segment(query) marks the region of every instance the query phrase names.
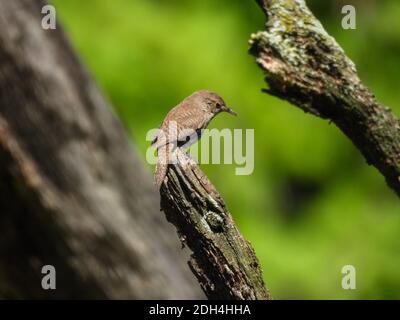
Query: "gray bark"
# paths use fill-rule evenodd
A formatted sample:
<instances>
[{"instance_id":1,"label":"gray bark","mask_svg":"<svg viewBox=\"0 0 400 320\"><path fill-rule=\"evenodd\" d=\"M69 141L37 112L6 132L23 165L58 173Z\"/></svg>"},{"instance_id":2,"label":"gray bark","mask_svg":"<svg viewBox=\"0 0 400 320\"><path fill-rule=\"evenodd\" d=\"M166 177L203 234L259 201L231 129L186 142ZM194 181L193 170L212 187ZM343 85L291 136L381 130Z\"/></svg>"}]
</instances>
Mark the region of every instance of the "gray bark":
<instances>
[{"instance_id":1,"label":"gray bark","mask_svg":"<svg viewBox=\"0 0 400 320\"><path fill-rule=\"evenodd\" d=\"M0 298L140 298L144 299L195 298L202 296L188 267L184 265L182 252L175 234L159 210L159 198L152 184L150 175L144 168L120 123L76 56L58 24L57 30L42 30L41 25L41 9L44 3L38 0L0 0ZM41 267L48 264L55 265L57 272L57 289L46 291L41 288Z\"/></svg>"},{"instance_id":2,"label":"gray bark","mask_svg":"<svg viewBox=\"0 0 400 320\"><path fill-rule=\"evenodd\" d=\"M385 178L387 184L400 196L400 121L389 108L379 103L371 92L366 88L358 77L354 63L346 56L343 50L331 36L326 32L321 24L307 7L304 0L257 0L267 17L266 30L252 35L250 52L255 56L258 64L266 73L266 81L269 87L266 92L290 102L307 112L331 121L347 135L364 156L368 164L375 166Z\"/></svg>"}]
</instances>

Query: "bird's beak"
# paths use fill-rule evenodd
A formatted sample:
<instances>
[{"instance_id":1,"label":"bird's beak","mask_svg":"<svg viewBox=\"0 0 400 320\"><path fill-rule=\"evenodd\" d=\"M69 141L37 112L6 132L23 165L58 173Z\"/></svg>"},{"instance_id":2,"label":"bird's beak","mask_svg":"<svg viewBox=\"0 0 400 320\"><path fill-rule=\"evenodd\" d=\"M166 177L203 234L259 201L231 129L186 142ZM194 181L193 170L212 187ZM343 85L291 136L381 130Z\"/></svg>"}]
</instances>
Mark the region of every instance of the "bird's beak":
<instances>
[{"instance_id":1,"label":"bird's beak","mask_svg":"<svg viewBox=\"0 0 400 320\"><path fill-rule=\"evenodd\" d=\"M224 111L226 111L226 112L231 114L235 116L237 116L237 113L230 108L226 106L225 107Z\"/></svg>"}]
</instances>

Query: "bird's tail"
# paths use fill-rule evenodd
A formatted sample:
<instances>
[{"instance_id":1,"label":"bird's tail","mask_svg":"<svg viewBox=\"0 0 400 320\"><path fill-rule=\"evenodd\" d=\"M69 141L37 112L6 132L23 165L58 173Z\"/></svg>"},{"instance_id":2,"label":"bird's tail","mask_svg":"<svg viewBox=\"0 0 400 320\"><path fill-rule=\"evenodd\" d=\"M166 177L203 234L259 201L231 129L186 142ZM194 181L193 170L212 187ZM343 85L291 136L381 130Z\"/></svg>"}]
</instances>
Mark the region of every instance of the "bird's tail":
<instances>
[{"instance_id":1,"label":"bird's tail","mask_svg":"<svg viewBox=\"0 0 400 320\"><path fill-rule=\"evenodd\" d=\"M155 170L154 179L154 184L159 188L160 188L166 176L168 167L168 155L170 146L171 145L167 144L162 146L157 150L158 154L158 158Z\"/></svg>"}]
</instances>

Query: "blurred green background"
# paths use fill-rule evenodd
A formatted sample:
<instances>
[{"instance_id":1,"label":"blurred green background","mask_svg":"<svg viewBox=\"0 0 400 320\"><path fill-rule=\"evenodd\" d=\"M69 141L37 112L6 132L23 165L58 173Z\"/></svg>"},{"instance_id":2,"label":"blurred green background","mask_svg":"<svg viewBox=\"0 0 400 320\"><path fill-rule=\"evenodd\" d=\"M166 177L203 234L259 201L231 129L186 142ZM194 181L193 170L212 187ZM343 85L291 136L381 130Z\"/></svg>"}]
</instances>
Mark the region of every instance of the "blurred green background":
<instances>
[{"instance_id":1,"label":"blurred green background","mask_svg":"<svg viewBox=\"0 0 400 320\"><path fill-rule=\"evenodd\" d=\"M240 115L236 118L223 114L211 122L210 128L255 128L255 170L251 176L235 176L233 165L202 165L204 170L222 194L240 229L253 244L263 267L265 280L275 299L360 299L400 298L400 208L399 201L376 169L367 165L359 153L337 128L280 100L262 93L260 89L265 87L262 72L247 53L249 34L263 28L265 18L253 0L180 0L53 0L58 15L79 53L114 106L130 133L144 160L148 143L145 139L147 131L158 126L170 108L194 91L205 88L218 92ZM334 36L357 66L360 76L381 101L400 115L400 94L398 76L400 68L400 4L399 0L361 1L316 1L306 1L328 31ZM343 4L355 4L357 11L357 30L341 29L341 8ZM341 289L341 268L349 263L357 269L357 290Z\"/></svg>"}]
</instances>

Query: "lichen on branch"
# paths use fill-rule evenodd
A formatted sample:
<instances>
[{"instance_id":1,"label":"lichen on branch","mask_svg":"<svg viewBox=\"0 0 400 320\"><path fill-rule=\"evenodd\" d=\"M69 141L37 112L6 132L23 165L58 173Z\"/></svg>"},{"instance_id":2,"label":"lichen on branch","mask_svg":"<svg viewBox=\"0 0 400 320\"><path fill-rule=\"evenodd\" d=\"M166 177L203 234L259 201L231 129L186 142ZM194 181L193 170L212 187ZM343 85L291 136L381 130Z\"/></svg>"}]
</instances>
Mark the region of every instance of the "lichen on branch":
<instances>
[{"instance_id":1,"label":"lichen on branch","mask_svg":"<svg viewBox=\"0 0 400 320\"><path fill-rule=\"evenodd\" d=\"M352 140L354 144L362 153L368 163L374 165L382 174L391 188L400 196L400 124L398 119L388 107L381 105L359 79L354 63L349 59L334 38L330 36L308 8L304 0L256 0L268 18L265 29L252 35L250 41L250 53L256 57L256 63L266 72L266 81L269 87L265 92L289 101L306 112L310 113L333 122Z\"/></svg>"}]
</instances>

